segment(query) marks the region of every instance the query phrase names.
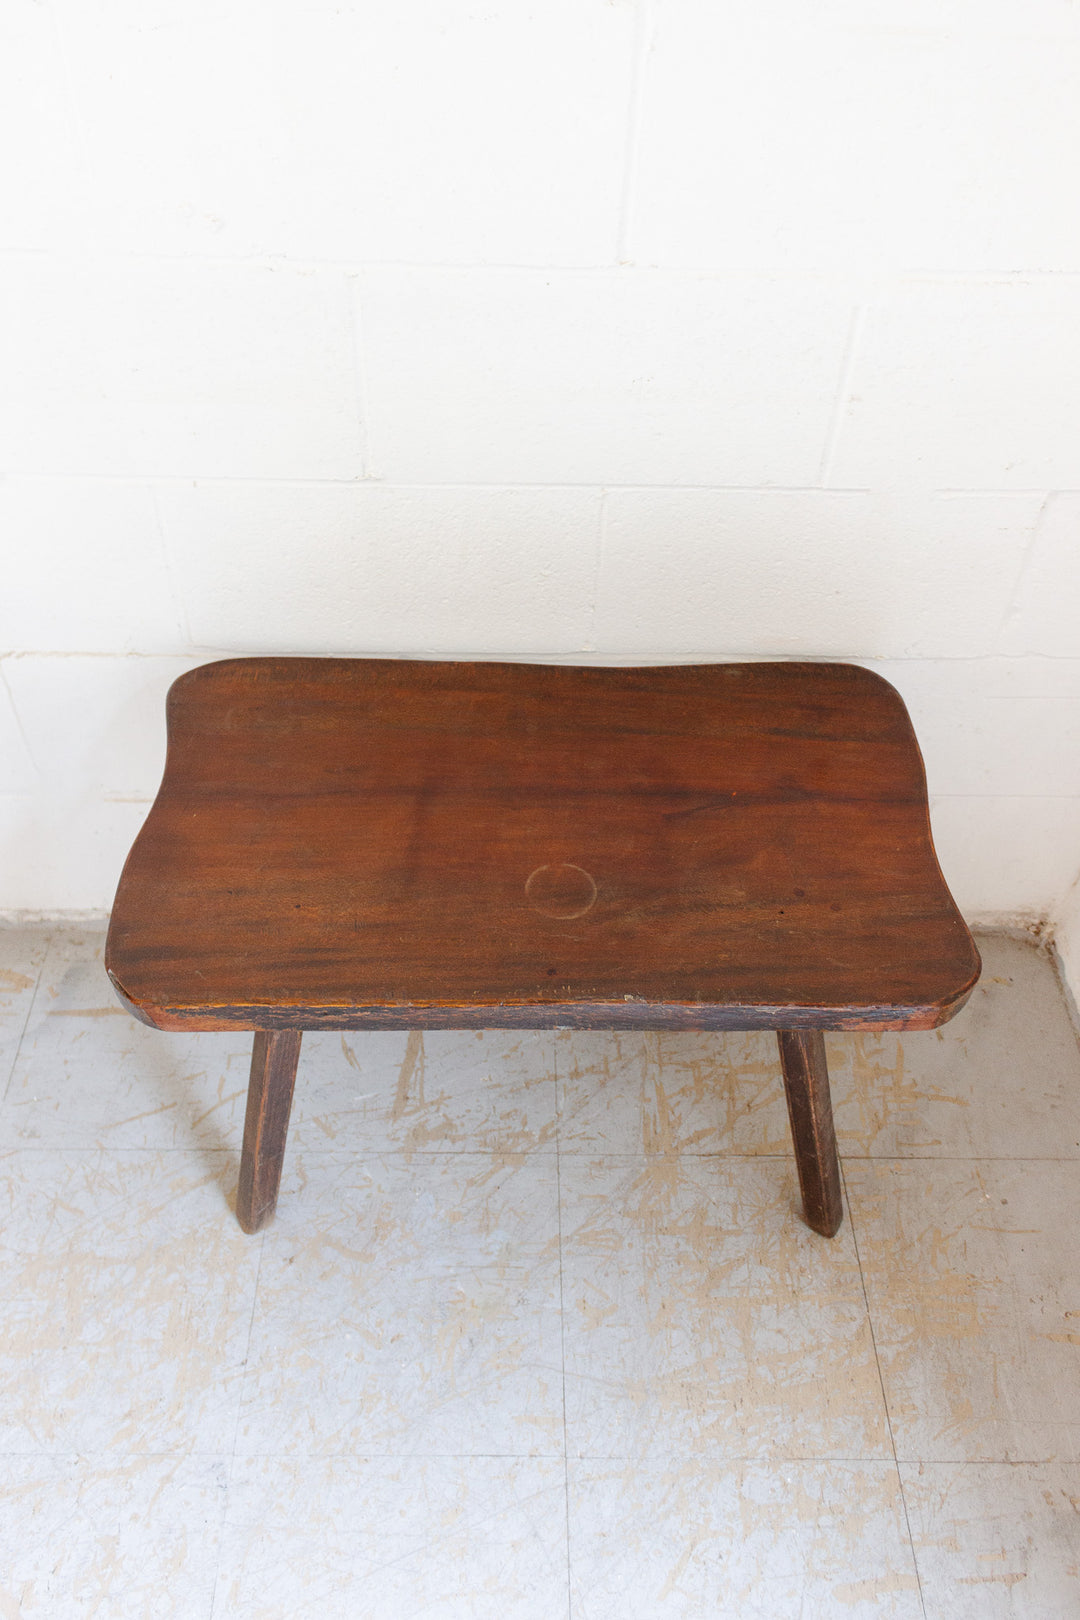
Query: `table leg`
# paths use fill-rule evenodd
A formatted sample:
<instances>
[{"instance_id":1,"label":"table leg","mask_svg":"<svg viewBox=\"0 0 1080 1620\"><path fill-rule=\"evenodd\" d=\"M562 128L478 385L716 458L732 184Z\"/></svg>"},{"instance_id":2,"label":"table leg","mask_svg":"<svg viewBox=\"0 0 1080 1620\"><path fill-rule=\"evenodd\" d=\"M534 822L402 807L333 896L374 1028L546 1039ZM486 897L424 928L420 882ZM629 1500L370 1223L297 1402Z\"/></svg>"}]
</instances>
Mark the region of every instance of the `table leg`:
<instances>
[{"instance_id":1,"label":"table leg","mask_svg":"<svg viewBox=\"0 0 1080 1620\"><path fill-rule=\"evenodd\" d=\"M236 1212L240 1226L247 1234L256 1232L271 1219L275 1211L302 1035L298 1029L255 1032L251 1065Z\"/></svg>"},{"instance_id":2,"label":"table leg","mask_svg":"<svg viewBox=\"0 0 1080 1620\"><path fill-rule=\"evenodd\" d=\"M828 1238L836 1234L843 1218L839 1171L823 1032L811 1030L777 1030L787 1103L806 1222L812 1229Z\"/></svg>"}]
</instances>

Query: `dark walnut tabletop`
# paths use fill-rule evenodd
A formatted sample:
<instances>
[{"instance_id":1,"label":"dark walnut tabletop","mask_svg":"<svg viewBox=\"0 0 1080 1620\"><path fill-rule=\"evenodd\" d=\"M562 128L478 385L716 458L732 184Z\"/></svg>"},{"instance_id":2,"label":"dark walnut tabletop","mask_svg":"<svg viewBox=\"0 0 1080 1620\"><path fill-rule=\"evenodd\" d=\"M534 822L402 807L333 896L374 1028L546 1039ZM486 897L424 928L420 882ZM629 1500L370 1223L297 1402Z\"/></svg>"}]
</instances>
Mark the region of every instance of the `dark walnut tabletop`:
<instances>
[{"instance_id":1,"label":"dark walnut tabletop","mask_svg":"<svg viewBox=\"0 0 1080 1620\"><path fill-rule=\"evenodd\" d=\"M979 974L979 956L943 880L932 848L922 759L902 700L888 683L857 666L802 663L626 668L276 657L220 661L180 677L168 696L168 758L160 792L123 872L110 927L106 964L119 995L140 1019L166 1029L333 1027L931 1028L961 1007Z\"/></svg>"}]
</instances>

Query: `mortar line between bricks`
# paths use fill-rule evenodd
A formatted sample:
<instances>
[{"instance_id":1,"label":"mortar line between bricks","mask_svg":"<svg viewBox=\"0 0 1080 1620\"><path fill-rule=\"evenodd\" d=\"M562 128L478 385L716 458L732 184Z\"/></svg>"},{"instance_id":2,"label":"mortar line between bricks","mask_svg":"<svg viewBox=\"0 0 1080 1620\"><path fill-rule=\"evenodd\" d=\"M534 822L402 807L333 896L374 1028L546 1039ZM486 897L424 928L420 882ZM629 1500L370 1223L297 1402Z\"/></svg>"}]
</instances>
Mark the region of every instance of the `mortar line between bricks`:
<instances>
[{"instance_id":1,"label":"mortar line between bricks","mask_svg":"<svg viewBox=\"0 0 1080 1620\"><path fill-rule=\"evenodd\" d=\"M908 285L1024 289L1030 284L1080 284L1080 270L1011 267L999 269L958 270L905 266L851 268L850 264L819 265L766 262L727 264L708 262L635 263L588 259L563 261L513 260L508 261L398 258L335 258L279 252L213 254L189 251L128 251L120 249L87 255L84 262L105 267L197 264L229 270L268 270L276 272L354 274L401 271L431 274L495 274L593 276L614 274L707 279L814 283L824 285L883 285L901 290ZM0 261L71 265L72 254L48 248L0 247Z\"/></svg>"}]
</instances>

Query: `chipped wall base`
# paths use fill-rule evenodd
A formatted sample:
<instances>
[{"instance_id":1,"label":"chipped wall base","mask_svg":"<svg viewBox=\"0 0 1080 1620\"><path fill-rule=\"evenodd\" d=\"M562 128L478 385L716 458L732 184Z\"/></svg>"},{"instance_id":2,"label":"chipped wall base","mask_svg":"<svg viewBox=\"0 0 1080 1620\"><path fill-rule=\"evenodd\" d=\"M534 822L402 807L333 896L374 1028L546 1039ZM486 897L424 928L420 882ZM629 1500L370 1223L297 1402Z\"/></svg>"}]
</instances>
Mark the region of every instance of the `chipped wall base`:
<instances>
[{"instance_id":1,"label":"chipped wall base","mask_svg":"<svg viewBox=\"0 0 1080 1620\"><path fill-rule=\"evenodd\" d=\"M1038 944L1044 943L1048 925L1046 917L1033 911L1021 910L986 910L962 908L967 923L972 930L1000 934Z\"/></svg>"},{"instance_id":2,"label":"chipped wall base","mask_svg":"<svg viewBox=\"0 0 1080 1620\"><path fill-rule=\"evenodd\" d=\"M109 919L109 911L100 909L0 909L0 927L27 927L54 924L89 927L95 926L106 927Z\"/></svg>"}]
</instances>

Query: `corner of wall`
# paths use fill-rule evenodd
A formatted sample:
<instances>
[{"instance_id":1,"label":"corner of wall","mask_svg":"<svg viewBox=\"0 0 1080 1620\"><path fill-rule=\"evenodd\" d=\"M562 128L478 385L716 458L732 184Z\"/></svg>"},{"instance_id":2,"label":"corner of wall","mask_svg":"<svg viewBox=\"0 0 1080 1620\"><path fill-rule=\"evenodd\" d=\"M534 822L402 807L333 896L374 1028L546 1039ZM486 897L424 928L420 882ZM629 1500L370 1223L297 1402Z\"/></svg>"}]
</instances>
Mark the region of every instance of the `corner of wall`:
<instances>
[{"instance_id":1,"label":"corner of wall","mask_svg":"<svg viewBox=\"0 0 1080 1620\"><path fill-rule=\"evenodd\" d=\"M1080 876L1050 921L1050 940L1076 1028L1080 1033Z\"/></svg>"}]
</instances>

